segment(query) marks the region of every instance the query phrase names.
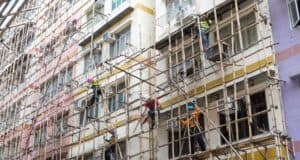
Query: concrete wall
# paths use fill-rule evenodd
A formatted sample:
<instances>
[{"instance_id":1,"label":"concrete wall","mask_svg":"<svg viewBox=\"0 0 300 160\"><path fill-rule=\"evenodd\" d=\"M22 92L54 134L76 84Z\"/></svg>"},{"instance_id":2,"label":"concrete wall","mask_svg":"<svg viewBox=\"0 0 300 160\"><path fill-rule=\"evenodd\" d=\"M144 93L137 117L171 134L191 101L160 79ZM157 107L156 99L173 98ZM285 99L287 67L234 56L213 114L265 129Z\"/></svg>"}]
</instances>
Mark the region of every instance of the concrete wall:
<instances>
[{"instance_id":1,"label":"concrete wall","mask_svg":"<svg viewBox=\"0 0 300 160\"><path fill-rule=\"evenodd\" d=\"M289 135L294 139L295 143L296 155L296 159L300 159L300 129L298 123L300 119L299 115L300 111L300 101L299 97L300 93L300 86L294 81L289 77L300 73L300 26L295 28L291 27L287 4L285 0L271 0L269 2L271 15L271 19L274 41L276 43L280 43L276 47L278 66L279 68L280 78L286 82L282 84L283 105L284 103L287 130Z\"/></svg>"}]
</instances>

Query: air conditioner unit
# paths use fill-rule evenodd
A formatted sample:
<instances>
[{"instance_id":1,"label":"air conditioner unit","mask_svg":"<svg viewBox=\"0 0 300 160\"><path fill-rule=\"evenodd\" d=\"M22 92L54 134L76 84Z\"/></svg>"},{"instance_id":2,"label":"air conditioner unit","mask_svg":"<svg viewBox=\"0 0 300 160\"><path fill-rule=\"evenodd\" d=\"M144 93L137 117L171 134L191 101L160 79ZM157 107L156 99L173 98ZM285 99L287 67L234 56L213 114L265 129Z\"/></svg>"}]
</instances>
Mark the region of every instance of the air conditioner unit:
<instances>
[{"instance_id":1,"label":"air conditioner unit","mask_svg":"<svg viewBox=\"0 0 300 160\"><path fill-rule=\"evenodd\" d=\"M215 62L220 61L219 48L218 43L215 44L207 49L206 54L206 58L211 61ZM222 44L222 48L220 49L222 56L223 59L225 59L228 55L229 48L227 44L223 42Z\"/></svg>"},{"instance_id":2,"label":"air conditioner unit","mask_svg":"<svg viewBox=\"0 0 300 160\"><path fill-rule=\"evenodd\" d=\"M107 32L105 33L104 33L103 37L103 41L109 43L111 43L115 41L115 35L112 33Z\"/></svg>"},{"instance_id":3,"label":"air conditioner unit","mask_svg":"<svg viewBox=\"0 0 300 160\"><path fill-rule=\"evenodd\" d=\"M230 97L227 98L227 103L229 114L234 113L235 111L234 102L232 98ZM223 99L219 100L218 100L216 104L217 106L217 112L219 112L224 114L225 112L225 104Z\"/></svg>"}]
</instances>

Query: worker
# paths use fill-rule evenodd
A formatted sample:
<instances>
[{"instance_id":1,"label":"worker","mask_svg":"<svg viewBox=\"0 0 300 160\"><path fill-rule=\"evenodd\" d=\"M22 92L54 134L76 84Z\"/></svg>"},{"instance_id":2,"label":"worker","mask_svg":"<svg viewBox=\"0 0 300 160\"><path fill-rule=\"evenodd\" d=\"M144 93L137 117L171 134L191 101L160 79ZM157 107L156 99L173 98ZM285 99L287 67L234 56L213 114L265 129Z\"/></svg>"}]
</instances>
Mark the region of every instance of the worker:
<instances>
[{"instance_id":1,"label":"worker","mask_svg":"<svg viewBox=\"0 0 300 160\"><path fill-rule=\"evenodd\" d=\"M153 129L155 125L155 112L156 114L155 110L157 110L155 109L156 107L158 112L159 114L159 109L160 105L159 104L158 99L155 99L149 98L145 101L144 106L145 107L148 109L148 113L146 118L144 120L142 124L144 124L149 118L150 120L151 125L150 129Z\"/></svg>"},{"instance_id":2,"label":"worker","mask_svg":"<svg viewBox=\"0 0 300 160\"><path fill-rule=\"evenodd\" d=\"M116 148L115 149L116 145L116 137L114 132L112 131L108 133L112 134L111 135L110 139L106 139L104 136L104 140L110 145L105 151L105 160L115 160L116 158L115 150Z\"/></svg>"},{"instance_id":3,"label":"worker","mask_svg":"<svg viewBox=\"0 0 300 160\"><path fill-rule=\"evenodd\" d=\"M199 34L201 32L201 36L203 48L204 52L209 46L209 32L210 26L212 22L213 21L209 20L206 16L205 18L201 18L203 19L198 22L200 23L195 26L195 35L194 39L198 38ZM200 32L199 29L199 27L200 28Z\"/></svg>"},{"instance_id":4,"label":"worker","mask_svg":"<svg viewBox=\"0 0 300 160\"><path fill-rule=\"evenodd\" d=\"M90 100L89 101L88 105L93 105L98 97L101 93L101 88L100 90L98 82L91 77L89 77L88 79L87 77L87 82L92 86L88 87L91 88L93 92L93 94Z\"/></svg>"},{"instance_id":5,"label":"worker","mask_svg":"<svg viewBox=\"0 0 300 160\"><path fill-rule=\"evenodd\" d=\"M205 151L206 149L206 145L203 139L203 136L201 132L200 134L200 128L201 130L199 123L200 108L197 105L195 101L188 103L188 110L190 114L190 117L184 120L181 120L181 124L185 127L189 127L190 133L190 137L191 151L192 155L195 151L195 146L197 142L202 151Z\"/></svg>"}]
</instances>

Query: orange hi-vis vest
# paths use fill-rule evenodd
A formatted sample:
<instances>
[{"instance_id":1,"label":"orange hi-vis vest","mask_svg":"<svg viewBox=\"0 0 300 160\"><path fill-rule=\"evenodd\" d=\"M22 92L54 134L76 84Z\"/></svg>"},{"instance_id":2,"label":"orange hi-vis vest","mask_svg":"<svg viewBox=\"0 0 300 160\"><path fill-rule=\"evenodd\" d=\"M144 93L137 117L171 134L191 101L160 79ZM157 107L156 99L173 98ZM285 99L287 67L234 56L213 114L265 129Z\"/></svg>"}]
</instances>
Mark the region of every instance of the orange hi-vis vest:
<instances>
[{"instance_id":1,"label":"orange hi-vis vest","mask_svg":"<svg viewBox=\"0 0 300 160\"><path fill-rule=\"evenodd\" d=\"M190 126L188 127L193 128L197 126L196 123L198 123L200 112L200 108L196 105L194 110L191 114L191 115L188 119L184 120L181 120L181 124L186 127Z\"/></svg>"}]
</instances>

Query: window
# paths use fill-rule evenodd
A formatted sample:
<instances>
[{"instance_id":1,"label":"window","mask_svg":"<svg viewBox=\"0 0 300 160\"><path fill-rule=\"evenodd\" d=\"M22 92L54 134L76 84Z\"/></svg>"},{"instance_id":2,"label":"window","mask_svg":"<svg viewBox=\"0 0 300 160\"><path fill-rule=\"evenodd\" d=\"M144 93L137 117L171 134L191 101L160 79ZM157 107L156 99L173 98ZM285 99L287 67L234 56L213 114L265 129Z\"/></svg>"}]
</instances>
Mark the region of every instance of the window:
<instances>
[{"instance_id":1,"label":"window","mask_svg":"<svg viewBox=\"0 0 300 160\"><path fill-rule=\"evenodd\" d=\"M41 83L40 90L40 101L41 103L47 100L51 97L55 96L58 92L62 91L64 87L64 85L68 85L66 86L70 87L70 84L68 84L72 81L73 67L72 65L65 70L61 71L58 75L54 76L52 79L48 80L42 84Z\"/></svg>"},{"instance_id":2,"label":"window","mask_svg":"<svg viewBox=\"0 0 300 160\"><path fill-rule=\"evenodd\" d=\"M65 79L65 71L63 71L59 73L58 78L58 91L62 91L64 87Z\"/></svg>"},{"instance_id":3,"label":"window","mask_svg":"<svg viewBox=\"0 0 300 160\"><path fill-rule=\"evenodd\" d=\"M48 21L50 25L56 22L59 17L59 6L60 6L57 2L53 7L49 9L47 13L48 19Z\"/></svg>"},{"instance_id":4,"label":"window","mask_svg":"<svg viewBox=\"0 0 300 160\"><path fill-rule=\"evenodd\" d=\"M239 139L243 139L249 137L248 121L247 119L239 121L238 120L247 117L247 113L246 104L244 99L239 99L237 102L237 107L234 107L234 102L230 102L232 103L228 104L228 108L230 125L230 133L227 129L226 124L226 115L225 110L219 111L219 115L220 125L225 125L221 127L220 130L225 137L230 141L237 141L237 135ZM221 144L226 144L225 140L221 137ZM237 120L236 118L235 113L235 109L237 109ZM238 136L237 133L236 124L238 127ZM229 137L229 133L231 134ZM238 121L239 122L236 122L234 121Z\"/></svg>"},{"instance_id":5,"label":"window","mask_svg":"<svg viewBox=\"0 0 300 160\"><path fill-rule=\"evenodd\" d=\"M126 86L125 81L121 81L116 84L109 87L109 100L108 104L109 108L109 111L112 112L116 110L124 107L125 105L125 88Z\"/></svg>"},{"instance_id":6,"label":"window","mask_svg":"<svg viewBox=\"0 0 300 160\"><path fill-rule=\"evenodd\" d=\"M130 35L131 37L130 31L130 27L129 27L125 29L124 30L117 34L116 35L116 39L110 46L110 58L114 58L121 55L124 51L125 52L128 46L131 42L130 41Z\"/></svg>"},{"instance_id":7,"label":"window","mask_svg":"<svg viewBox=\"0 0 300 160\"><path fill-rule=\"evenodd\" d=\"M293 27L295 27L300 24L300 0L288 0L288 6L290 18L291 23Z\"/></svg>"},{"instance_id":8,"label":"window","mask_svg":"<svg viewBox=\"0 0 300 160\"><path fill-rule=\"evenodd\" d=\"M93 15L93 10L89 11L86 16L87 16L87 31L90 32L94 31L97 29L95 28L97 24L98 24L103 20L103 16L104 8L102 5L95 5L95 11Z\"/></svg>"},{"instance_id":9,"label":"window","mask_svg":"<svg viewBox=\"0 0 300 160\"><path fill-rule=\"evenodd\" d=\"M256 21L255 14L256 13L252 12L240 18L240 22L241 30L243 45L245 49L250 47L256 43L258 39L257 30L257 29L256 25L254 25ZM235 20L234 22L233 28L234 30L234 36L231 36L232 25L230 24L225 25L220 27L219 34L220 32L220 38L222 42L227 44L230 48L234 47L234 51L236 52L240 52L241 50L240 42L238 32L237 22ZM217 43L217 36L215 32L214 35L215 43ZM233 41L234 44L232 44L232 39Z\"/></svg>"},{"instance_id":10,"label":"window","mask_svg":"<svg viewBox=\"0 0 300 160\"><path fill-rule=\"evenodd\" d=\"M114 10L120 6L120 5L126 1L127 0L112 0L112 10Z\"/></svg>"},{"instance_id":11,"label":"window","mask_svg":"<svg viewBox=\"0 0 300 160\"><path fill-rule=\"evenodd\" d=\"M177 49L179 50L173 52L171 58L171 70L172 68L171 75L172 79L176 81L181 81L184 76L191 77L195 72L199 72L201 67L200 60L200 49L198 41L192 44L193 45L185 46L184 52L185 50L185 65L186 69L184 72L184 64L183 57L181 49ZM185 72L185 76L184 74Z\"/></svg>"},{"instance_id":12,"label":"window","mask_svg":"<svg viewBox=\"0 0 300 160\"><path fill-rule=\"evenodd\" d=\"M19 153L20 145L20 137L16 137L18 138L15 138L9 141L8 144L8 154L10 158L8 159L13 159L13 157Z\"/></svg>"},{"instance_id":13,"label":"window","mask_svg":"<svg viewBox=\"0 0 300 160\"><path fill-rule=\"evenodd\" d=\"M226 123L226 115L224 111L219 111L219 118L221 127L220 130L226 138L230 141L229 136L231 139L231 141L236 141L242 139L248 138L249 136L248 116L246 102L244 98L237 100L237 107L235 107L234 102L228 104L233 106L229 108L229 117L230 124ZM265 133L269 131L268 115L265 111L267 110L265 93L263 90L262 92L256 93L250 96L251 104L252 116L252 120L253 122L251 127L253 136ZM225 144L225 140L221 137L221 144ZM229 125L230 127L230 132L228 130L225 124ZM230 137L228 133L231 133ZM237 115L234 114L237 112Z\"/></svg>"},{"instance_id":14,"label":"window","mask_svg":"<svg viewBox=\"0 0 300 160\"><path fill-rule=\"evenodd\" d=\"M103 103L102 96L103 95L98 95L98 97L92 105L91 103L92 99L91 95L89 98L88 96L88 102L85 100L81 101L81 105L84 105L81 107L84 107L84 110L80 112L79 119L79 121L80 125L84 125L99 117L101 108ZM78 103L80 103L79 101ZM85 118L85 122L84 120ZM88 107L85 107L86 106Z\"/></svg>"},{"instance_id":15,"label":"window","mask_svg":"<svg viewBox=\"0 0 300 160\"><path fill-rule=\"evenodd\" d=\"M99 113L99 108L100 104L99 106L98 103L97 104L89 105L87 108L87 114L86 121L89 122L94 119L98 117Z\"/></svg>"},{"instance_id":16,"label":"window","mask_svg":"<svg viewBox=\"0 0 300 160\"><path fill-rule=\"evenodd\" d=\"M46 140L46 132L47 126L41 126L40 128L36 129L35 128L34 139L34 147L43 146L45 144Z\"/></svg>"},{"instance_id":17,"label":"window","mask_svg":"<svg viewBox=\"0 0 300 160\"><path fill-rule=\"evenodd\" d=\"M242 36L244 48L248 48L253 45L253 44L257 42L258 38L257 33L257 29L256 25L253 25L256 21L255 13L253 12L251 12L251 13L245 16L241 17L240 21ZM238 45L240 44L238 43L237 43ZM240 41L235 41L238 42Z\"/></svg>"},{"instance_id":18,"label":"window","mask_svg":"<svg viewBox=\"0 0 300 160\"><path fill-rule=\"evenodd\" d=\"M56 135L54 136L59 136L64 134L64 132L65 134L68 128L68 124L67 126L68 122L67 124L68 121L67 116L69 115L65 115L62 117L58 118L57 122L56 120L55 129L55 133Z\"/></svg>"},{"instance_id":19,"label":"window","mask_svg":"<svg viewBox=\"0 0 300 160\"><path fill-rule=\"evenodd\" d=\"M20 118L20 114L21 110L20 101L17 102L7 108L6 113L3 115L3 117L6 120L1 122L6 122L8 127L13 126L14 126L19 122Z\"/></svg>"},{"instance_id":20,"label":"window","mask_svg":"<svg viewBox=\"0 0 300 160\"><path fill-rule=\"evenodd\" d=\"M54 76L52 80L52 91L51 96L55 96L57 92L57 87L58 77L56 76Z\"/></svg>"},{"instance_id":21,"label":"window","mask_svg":"<svg viewBox=\"0 0 300 160\"><path fill-rule=\"evenodd\" d=\"M251 102L251 106L252 114L256 115L254 116L253 116L252 130L252 134L255 135L263 134L264 133L269 132L268 113L263 111L266 111L267 109L266 99L265 92L260 92L250 96Z\"/></svg>"},{"instance_id":22,"label":"window","mask_svg":"<svg viewBox=\"0 0 300 160\"><path fill-rule=\"evenodd\" d=\"M102 64L102 54L101 50L95 49L94 50L92 54L88 53L89 54L85 55L85 62L84 71L87 72L88 72L95 69L95 66L98 67Z\"/></svg>"},{"instance_id":23,"label":"window","mask_svg":"<svg viewBox=\"0 0 300 160\"><path fill-rule=\"evenodd\" d=\"M67 68L65 72L66 72L66 77L65 84L70 85L69 82L70 84L73 78L72 75L73 77L73 66L71 66ZM68 87L70 87L69 85Z\"/></svg>"}]
</instances>

